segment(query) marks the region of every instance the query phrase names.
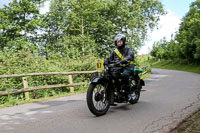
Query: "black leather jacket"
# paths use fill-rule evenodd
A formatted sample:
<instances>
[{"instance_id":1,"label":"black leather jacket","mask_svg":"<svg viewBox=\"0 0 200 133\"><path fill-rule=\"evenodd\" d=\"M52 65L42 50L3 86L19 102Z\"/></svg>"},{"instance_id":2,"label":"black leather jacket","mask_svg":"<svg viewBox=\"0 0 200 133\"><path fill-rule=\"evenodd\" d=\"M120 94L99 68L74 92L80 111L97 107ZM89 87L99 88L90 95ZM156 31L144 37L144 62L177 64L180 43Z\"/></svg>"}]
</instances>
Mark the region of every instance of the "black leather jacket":
<instances>
[{"instance_id":1,"label":"black leather jacket","mask_svg":"<svg viewBox=\"0 0 200 133\"><path fill-rule=\"evenodd\" d=\"M134 53L130 47L126 46L122 48L123 49L118 48L119 52L125 57L123 60L124 61L131 62L129 61L134 61ZM109 56L107 56L109 57L105 59L104 63L107 64L108 64L109 61L114 61L119 62L117 61L122 61L122 59L118 56L114 50L113 50Z\"/></svg>"}]
</instances>

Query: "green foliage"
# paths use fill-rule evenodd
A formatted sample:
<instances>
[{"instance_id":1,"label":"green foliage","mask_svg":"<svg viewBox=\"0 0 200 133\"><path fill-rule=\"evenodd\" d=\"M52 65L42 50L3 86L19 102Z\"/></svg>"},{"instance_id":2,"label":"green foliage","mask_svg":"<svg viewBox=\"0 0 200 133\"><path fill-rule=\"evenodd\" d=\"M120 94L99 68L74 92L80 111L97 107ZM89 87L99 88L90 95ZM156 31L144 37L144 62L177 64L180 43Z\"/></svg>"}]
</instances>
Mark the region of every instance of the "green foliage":
<instances>
[{"instance_id":1,"label":"green foliage","mask_svg":"<svg viewBox=\"0 0 200 133\"><path fill-rule=\"evenodd\" d=\"M148 72L147 76L146 74L144 75L142 75L142 77L143 79L149 76L150 76L151 72L151 66L150 61L152 58L153 57L148 54L144 55L136 56L135 61L135 67L141 67L139 68L145 67L145 68Z\"/></svg>"},{"instance_id":2,"label":"green foliage","mask_svg":"<svg viewBox=\"0 0 200 133\"><path fill-rule=\"evenodd\" d=\"M150 54L152 55L150 56L153 56L160 60L162 59L166 59L170 58L171 54L170 52L171 52L169 48L172 48L170 46L172 45L170 44L166 41L166 38L163 38L163 39L157 42L156 42L153 44L153 48Z\"/></svg>"},{"instance_id":3,"label":"green foliage","mask_svg":"<svg viewBox=\"0 0 200 133\"><path fill-rule=\"evenodd\" d=\"M82 36L66 36L61 39L60 40L58 43L58 47L57 45L56 50L54 49L55 53L56 52L62 51L61 54L66 57L74 59L78 59L80 57L87 55L91 55L95 56L96 52L96 48L98 47L94 40L93 40L88 36L80 35Z\"/></svg>"},{"instance_id":4,"label":"green foliage","mask_svg":"<svg viewBox=\"0 0 200 133\"><path fill-rule=\"evenodd\" d=\"M200 69L199 65L193 64L188 64L186 60L186 62L184 61L179 62L181 61L179 60L164 60L161 62L154 60L156 59L151 59L150 62L152 63L152 67L155 68L169 69L172 70L178 70L191 72L200 73Z\"/></svg>"},{"instance_id":5,"label":"green foliage","mask_svg":"<svg viewBox=\"0 0 200 133\"><path fill-rule=\"evenodd\" d=\"M1 28L0 32L1 42L0 41L1 50L3 51L6 49L12 49L16 50L27 49L34 51L36 47L35 43L34 43L36 39L38 27L42 24L39 13L39 10L34 1L24 0L13 0L8 6L4 6L4 8L0 9L0 28Z\"/></svg>"},{"instance_id":6,"label":"green foliage","mask_svg":"<svg viewBox=\"0 0 200 133\"><path fill-rule=\"evenodd\" d=\"M11 49L18 50L27 49L34 53L44 56L48 59L49 54L54 53L61 53L62 56L67 56L65 49L71 49L71 45L76 45L72 39L79 40L80 44L78 50L82 50L84 56L88 47L92 48L92 52L96 55L104 58L115 46L113 43L113 37L118 33L123 33L127 35L129 45L136 51L143 43L147 35L147 30L154 28L159 20L160 15L165 14L161 3L157 0L127 0L91 0L51 0L51 4L50 11L43 15L39 15L39 8L45 0L12 0L8 6L4 6L4 8L0 9L0 15L1 23L0 21L1 50ZM68 40L69 42L65 44L61 44L62 40Z\"/></svg>"},{"instance_id":7,"label":"green foliage","mask_svg":"<svg viewBox=\"0 0 200 133\"><path fill-rule=\"evenodd\" d=\"M82 71L95 70L95 57L91 56L83 56L78 59L66 58L61 58L63 57L57 58L61 55L55 55L57 54L50 55L49 59L47 60L43 57L34 55L29 51L20 51L16 53L12 53L11 51L6 51L5 53L1 52L0 61L0 75L13 74L31 73L42 72L62 72L67 71L65 72L74 71ZM37 86L61 84L67 84L68 82L68 76L66 75L53 75L51 76L35 76L27 77L28 82L30 87L31 86ZM22 79L21 77L17 78L0 78L1 87L0 85L0 91L3 91L11 89L18 89L23 88ZM62 87L64 88L48 89L44 90L34 91L30 93L31 98L35 99L43 97L51 96L64 92L69 92L69 88L67 87ZM24 99L24 97L23 93L19 95L11 95L10 98L6 96L4 96L0 97L2 103L11 102L13 98L14 99ZM90 75L74 75L73 78L74 83L85 82L83 81L89 80L88 79Z\"/></svg>"},{"instance_id":8,"label":"green foliage","mask_svg":"<svg viewBox=\"0 0 200 133\"><path fill-rule=\"evenodd\" d=\"M143 42L146 37L148 28L153 29L156 25L159 19L159 15L165 14L163 10L162 5L159 1L155 0L151 0L145 1L141 0L137 1L128 0L117 0L112 1L108 0L92 0L94 1L86 0L68 0L70 1L62 0L52 0L50 11L47 15L51 16L50 19L54 18L54 27L51 28L55 28L59 29L53 31L55 32L59 31L59 37L64 37L66 36L70 38L72 36L84 36L88 37L92 40L94 40L97 45L92 46L96 49L95 55L96 54L102 57L106 55L115 47L113 43L113 37L118 33L126 33L128 40L128 45L135 49L135 50L141 46ZM52 36L57 35L56 33Z\"/></svg>"},{"instance_id":9,"label":"green foliage","mask_svg":"<svg viewBox=\"0 0 200 133\"><path fill-rule=\"evenodd\" d=\"M200 1L198 0L197 0L191 4L189 12L186 15L183 19L183 23L182 21L179 31L179 33L177 36L177 41L179 42L178 44L181 49L180 52L181 55L186 58L190 61L200 61L199 55L200 39L200 19Z\"/></svg>"}]
</instances>

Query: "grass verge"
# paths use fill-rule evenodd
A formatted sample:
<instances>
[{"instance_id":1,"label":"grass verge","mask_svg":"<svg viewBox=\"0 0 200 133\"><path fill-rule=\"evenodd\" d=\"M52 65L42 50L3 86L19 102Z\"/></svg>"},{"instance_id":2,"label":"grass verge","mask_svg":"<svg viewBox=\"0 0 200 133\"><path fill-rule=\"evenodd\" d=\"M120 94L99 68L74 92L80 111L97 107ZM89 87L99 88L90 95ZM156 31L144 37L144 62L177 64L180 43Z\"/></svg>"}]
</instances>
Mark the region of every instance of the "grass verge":
<instances>
[{"instance_id":1,"label":"grass verge","mask_svg":"<svg viewBox=\"0 0 200 133\"><path fill-rule=\"evenodd\" d=\"M185 120L176 128L169 133L200 133L200 111L198 111L196 112L189 117L189 118Z\"/></svg>"},{"instance_id":2,"label":"grass verge","mask_svg":"<svg viewBox=\"0 0 200 133\"><path fill-rule=\"evenodd\" d=\"M69 96L77 94L85 93L87 90L87 88L85 87L83 88L78 90L72 93L70 92L69 94L69 92L57 94L58 95L44 97L37 99L32 99L20 100L14 101L16 102L13 106L13 102L8 102L4 104L2 104L0 105L0 109L2 108L9 107L22 104L37 102L44 101L57 98L62 97Z\"/></svg>"},{"instance_id":3,"label":"grass verge","mask_svg":"<svg viewBox=\"0 0 200 133\"><path fill-rule=\"evenodd\" d=\"M168 61L163 61L162 63L158 61L153 63L152 62L152 67L155 68L167 69L174 70L178 70L191 72L200 73L200 65L192 64L180 64L176 62Z\"/></svg>"}]
</instances>

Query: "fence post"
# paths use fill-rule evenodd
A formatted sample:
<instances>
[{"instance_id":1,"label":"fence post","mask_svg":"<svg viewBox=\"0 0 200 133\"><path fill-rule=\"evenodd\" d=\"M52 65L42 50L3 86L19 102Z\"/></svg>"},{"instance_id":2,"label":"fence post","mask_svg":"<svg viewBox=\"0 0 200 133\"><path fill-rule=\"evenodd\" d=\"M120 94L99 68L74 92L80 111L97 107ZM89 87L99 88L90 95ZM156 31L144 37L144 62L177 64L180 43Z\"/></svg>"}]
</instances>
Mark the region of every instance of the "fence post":
<instances>
[{"instance_id":1,"label":"fence post","mask_svg":"<svg viewBox=\"0 0 200 133\"><path fill-rule=\"evenodd\" d=\"M28 82L26 77L22 77L23 81L24 88L28 88ZM25 92L25 98L28 99L30 98L29 93L30 92Z\"/></svg>"},{"instance_id":2,"label":"fence post","mask_svg":"<svg viewBox=\"0 0 200 133\"><path fill-rule=\"evenodd\" d=\"M69 77L69 83L72 84L73 84L73 82L72 75L67 76ZM70 87L70 92L74 92L74 87Z\"/></svg>"}]
</instances>

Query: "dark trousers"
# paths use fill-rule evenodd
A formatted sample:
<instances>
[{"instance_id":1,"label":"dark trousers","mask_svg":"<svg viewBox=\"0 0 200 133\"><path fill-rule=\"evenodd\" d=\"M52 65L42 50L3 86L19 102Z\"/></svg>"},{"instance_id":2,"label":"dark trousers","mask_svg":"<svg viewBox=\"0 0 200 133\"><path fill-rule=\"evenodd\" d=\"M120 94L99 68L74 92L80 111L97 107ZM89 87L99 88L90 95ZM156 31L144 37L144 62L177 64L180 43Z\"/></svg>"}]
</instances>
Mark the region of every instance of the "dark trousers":
<instances>
[{"instance_id":1,"label":"dark trousers","mask_svg":"<svg viewBox=\"0 0 200 133\"><path fill-rule=\"evenodd\" d=\"M130 86L130 83L129 78L131 74L131 70L126 68L124 68L121 74L124 84L128 87Z\"/></svg>"}]
</instances>

